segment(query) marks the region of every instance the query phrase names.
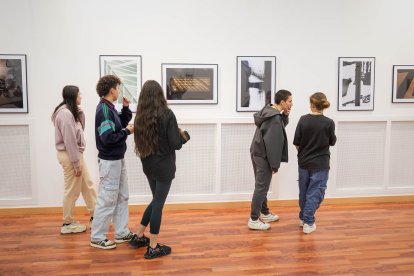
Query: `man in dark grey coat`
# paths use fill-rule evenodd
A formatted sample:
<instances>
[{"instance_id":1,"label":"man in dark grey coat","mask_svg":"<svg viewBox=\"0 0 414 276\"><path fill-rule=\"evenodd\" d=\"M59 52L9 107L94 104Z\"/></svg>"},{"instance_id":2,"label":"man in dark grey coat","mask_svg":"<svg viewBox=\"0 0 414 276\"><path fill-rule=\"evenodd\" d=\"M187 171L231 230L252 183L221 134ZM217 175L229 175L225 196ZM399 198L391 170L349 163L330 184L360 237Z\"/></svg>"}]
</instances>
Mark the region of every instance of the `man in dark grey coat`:
<instances>
[{"instance_id":1,"label":"man in dark grey coat","mask_svg":"<svg viewBox=\"0 0 414 276\"><path fill-rule=\"evenodd\" d=\"M251 205L251 213L248 225L249 228L255 230L266 230L270 228L269 222L276 221L280 218L276 215L271 213L267 205L267 193L269 189L272 175L278 171L281 162L288 162L288 145L285 127L288 123L289 119L288 117L292 106L292 93L286 90L279 90L275 95L275 104L266 105L262 110L254 114L254 120L257 127L253 139L250 149L251 156L255 177L255 188Z\"/></svg>"}]
</instances>

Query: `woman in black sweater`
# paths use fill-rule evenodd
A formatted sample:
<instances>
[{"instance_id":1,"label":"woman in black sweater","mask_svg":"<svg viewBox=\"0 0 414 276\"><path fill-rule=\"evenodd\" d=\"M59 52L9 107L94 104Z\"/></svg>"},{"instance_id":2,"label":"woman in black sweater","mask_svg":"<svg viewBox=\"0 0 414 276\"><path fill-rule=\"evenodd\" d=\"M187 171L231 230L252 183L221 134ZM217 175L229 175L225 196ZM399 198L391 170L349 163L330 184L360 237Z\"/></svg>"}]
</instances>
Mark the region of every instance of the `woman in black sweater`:
<instances>
[{"instance_id":1,"label":"woman in black sweater","mask_svg":"<svg viewBox=\"0 0 414 276\"><path fill-rule=\"evenodd\" d=\"M148 259L160 257L171 253L171 248L167 246L158 243L158 236L160 228L162 216L162 210L173 180L175 176L176 167L175 163L176 159L175 151L181 149L182 145L187 142L190 138L187 132L178 128L177 122L174 114L168 107L162 88L156 81L148 80L144 84L140 93L134 125L135 152L141 160L144 172L147 177L153 197L152 201L147 207L144 213L137 233L129 243L136 248L146 246L148 247L144 257ZM149 239L143 235L148 224L150 224L150 235Z\"/></svg>"},{"instance_id":2,"label":"woman in black sweater","mask_svg":"<svg viewBox=\"0 0 414 276\"><path fill-rule=\"evenodd\" d=\"M297 125L293 143L296 147L298 151L299 189L299 199L300 211L299 215L300 223L304 233L308 234L316 230L315 217L315 213L323 200L327 186L330 166L330 146L334 146L336 142L335 125L333 120L323 115L323 111L331 105L323 92L316 92L310 98L310 103L311 113L301 117Z\"/></svg>"}]
</instances>

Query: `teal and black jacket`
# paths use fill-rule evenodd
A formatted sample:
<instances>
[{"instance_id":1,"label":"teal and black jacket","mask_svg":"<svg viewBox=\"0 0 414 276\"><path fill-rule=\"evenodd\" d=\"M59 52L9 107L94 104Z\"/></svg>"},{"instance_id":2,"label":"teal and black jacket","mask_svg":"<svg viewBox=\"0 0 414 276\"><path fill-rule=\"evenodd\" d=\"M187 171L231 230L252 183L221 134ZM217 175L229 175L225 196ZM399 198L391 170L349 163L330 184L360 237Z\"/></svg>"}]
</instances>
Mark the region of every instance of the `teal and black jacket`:
<instances>
[{"instance_id":1,"label":"teal and black jacket","mask_svg":"<svg viewBox=\"0 0 414 276\"><path fill-rule=\"evenodd\" d=\"M126 127L131 119L132 117L132 113L129 107L123 107L119 115L113 104L103 98L102 97L96 109L95 124L95 135L96 145L99 152L98 157L105 160L118 160L123 159L127 148L126 144L126 140L130 132Z\"/></svg>"}]
</instances>

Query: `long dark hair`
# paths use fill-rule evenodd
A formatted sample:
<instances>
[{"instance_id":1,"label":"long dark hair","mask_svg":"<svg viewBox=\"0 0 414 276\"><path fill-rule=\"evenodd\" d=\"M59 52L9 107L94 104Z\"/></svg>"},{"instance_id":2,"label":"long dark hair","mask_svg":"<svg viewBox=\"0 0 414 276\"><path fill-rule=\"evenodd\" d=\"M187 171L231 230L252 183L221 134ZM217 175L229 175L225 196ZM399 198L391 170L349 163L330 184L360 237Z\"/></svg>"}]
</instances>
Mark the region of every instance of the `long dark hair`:
<instances>
[{"instance_id":1,"label":"long dark hair","mask_svg":"<svg viewBox=\"0 0 414 276\"><path fill-rule=\"evenodd\" d=\"M158 142L159 141L158 134L159 117L168 107L162 88L159 83L153 80L149 80L144 83L139 97L134 125L134 130L135 152L141 159L157 152L159 147Z\"/></svg>"},{"instance_id":2,"label":"long dark hair","mask_svg":"<svg viewBox=\"0 0 414 276\"><path fill-rule=\"evenodd\" d=\"M76 122L81 122L82 125L82 123L80 119L79 109L77 105L77 99L79 92L79 88L76 86L70 85L68 85L63 88L62 94L63 100L54 110L52 117L56 112L62 105L66 105L66 106L70 111L74 117L74 118Z\"/></svg>"}]
</instances>

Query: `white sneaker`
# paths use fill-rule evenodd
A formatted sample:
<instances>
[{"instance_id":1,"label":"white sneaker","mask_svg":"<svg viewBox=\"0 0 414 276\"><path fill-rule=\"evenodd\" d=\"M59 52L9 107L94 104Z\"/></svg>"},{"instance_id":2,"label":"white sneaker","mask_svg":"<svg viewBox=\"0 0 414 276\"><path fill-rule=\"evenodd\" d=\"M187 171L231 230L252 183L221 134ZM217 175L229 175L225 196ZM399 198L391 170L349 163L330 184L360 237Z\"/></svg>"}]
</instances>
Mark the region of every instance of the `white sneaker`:
<instances>
[{"instance_id":1,"label":"white sneaker","mask_svg":"<svg viewBox=\"0 0 414 276\"><path fill-rule=\"evenodd\" d=\"M77 222L73 222L67 225L62 225L61 230L61 234L78 233L80 233L86 231L86 225L75 223Z\"/></svg>"},{"instance_id":2,"label":"white sneaker","mask_svg":"<svg viewBox=\"0 0 414 276\"><path fill-rule=\"evenodd\" d=\"M248 227L253 230L266 230L270 228L270 224L265 222L263 222L259 219L255 221L250 218L248 223Z\"/></svg>"},{"instance_id":3,"label":"white sneaker","mask_svg":"<svg viewBox=\"0 0 414 276\"><path fill-rule=\"evenodd\" d=\"M260 214L262 215L260 215L260 219L264 222L268 222L266 223L277 221L279 220L279 216L275 214L270 213L267 215Z\"/></svg>"},{"instance_id":4,"label":"white sneaker","mask_svg":"<svg viewBox=\"0 0 414 276\"><path fill-rule=\"evenodd\" d=\"M304 221L300 219L299 226L299 227L303 227L304 225Z\"/></svg>"},{"instance_id":5,"label":"white sneaker","mask_svg":"<svg viewBox=\"0 0 414 276\"><path fill-rule=\"evenodd\" d=\"M308 234L309 234L316 230L316 225L315 223L311 225L309 225L305 223L303 226L303 233Z\"/></svg>"}]
</instances>

